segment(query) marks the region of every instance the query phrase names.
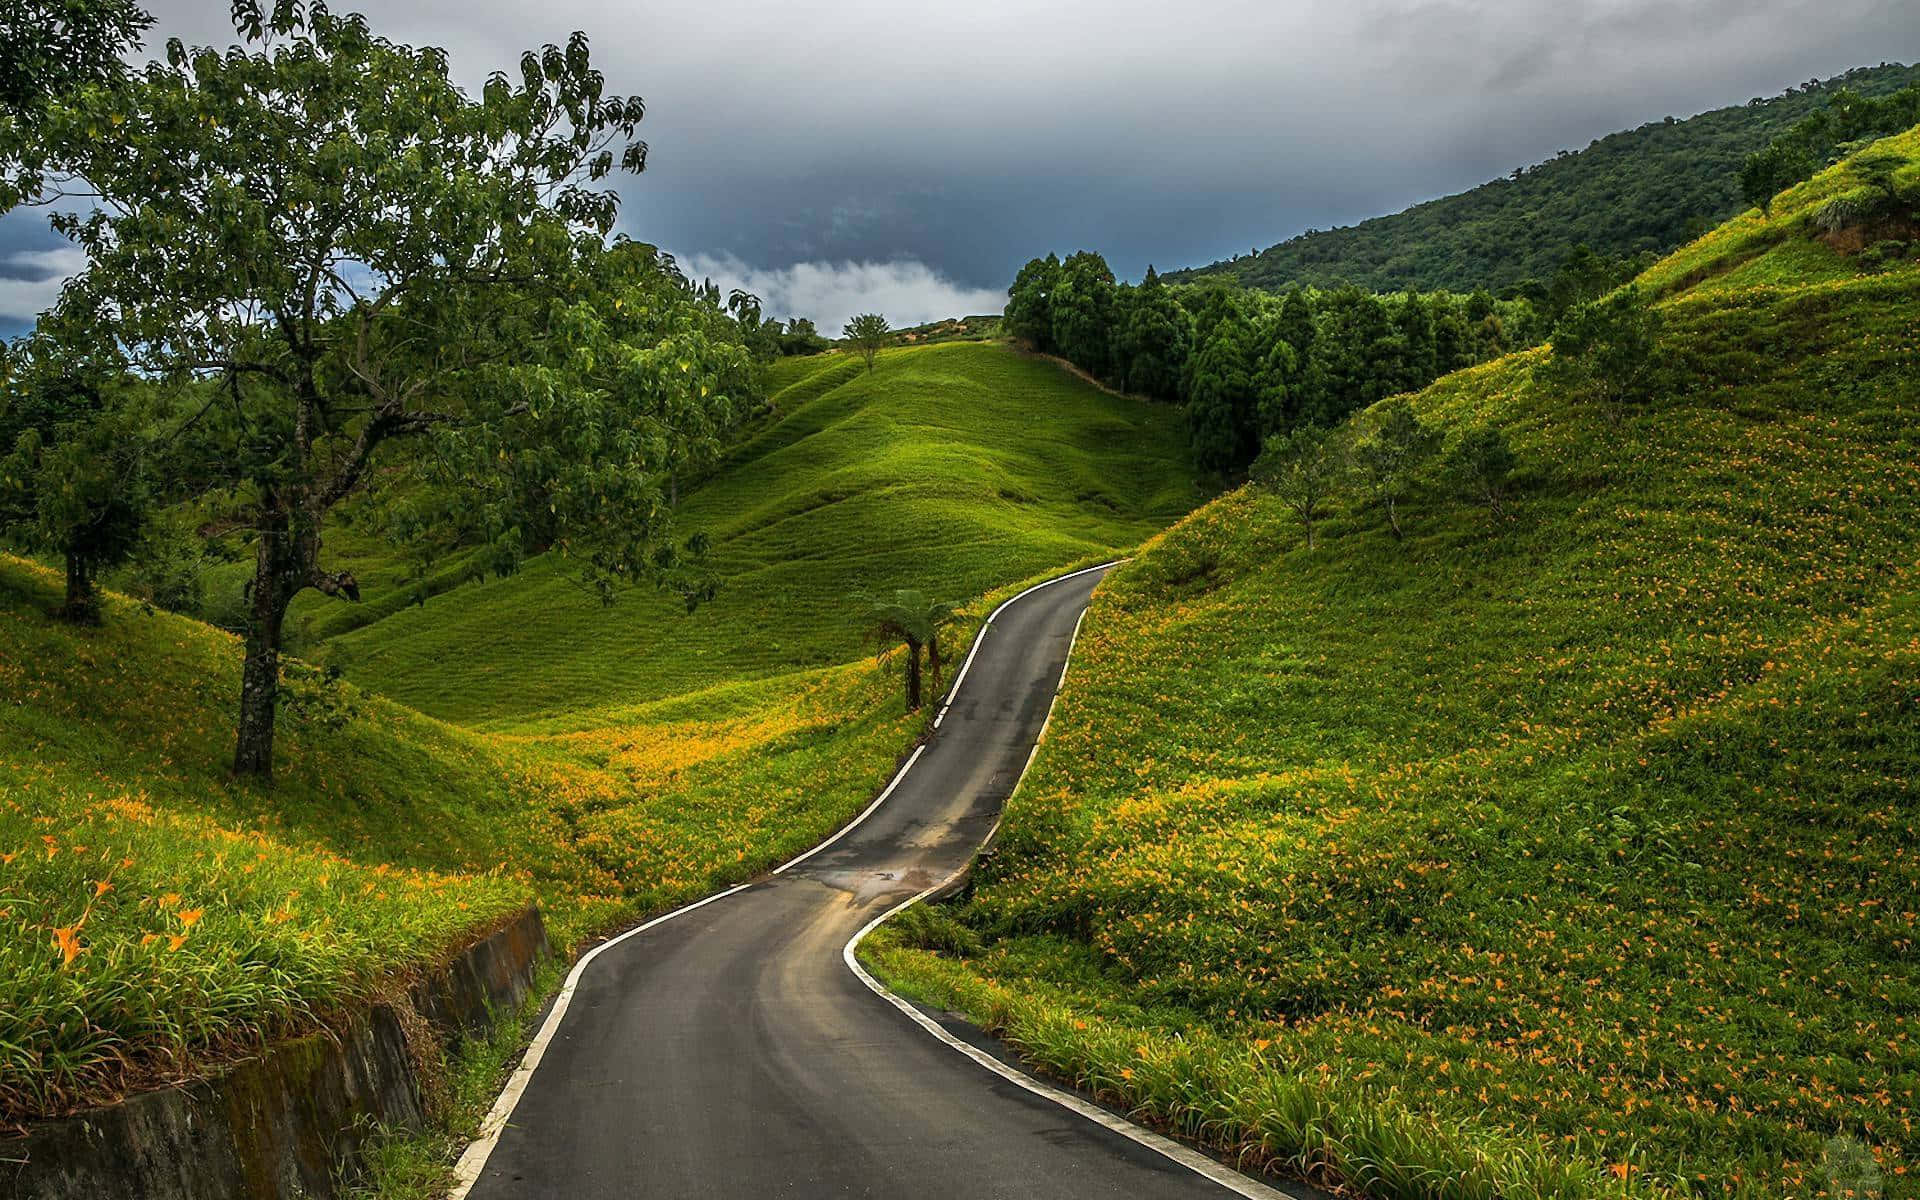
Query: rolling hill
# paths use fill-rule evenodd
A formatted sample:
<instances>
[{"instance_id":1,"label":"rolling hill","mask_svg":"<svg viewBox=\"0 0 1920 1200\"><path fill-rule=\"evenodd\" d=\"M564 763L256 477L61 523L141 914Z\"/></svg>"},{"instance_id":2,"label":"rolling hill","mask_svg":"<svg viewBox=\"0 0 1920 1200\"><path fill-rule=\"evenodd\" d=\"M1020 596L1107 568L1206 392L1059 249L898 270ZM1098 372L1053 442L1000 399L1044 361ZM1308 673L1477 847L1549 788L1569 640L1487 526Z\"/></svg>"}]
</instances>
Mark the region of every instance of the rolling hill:
<instances>
[{"instance_id":1,"label":"rolling hill","mask_svg":"<svg viewBox=\"0 0 1920 1200\"><path fill-rule=\"evenodd\" d=\"M1893 64L1858 70L1762 100L1624 131L1473 189L1343 228L1309 232L1250 256L1163 276L1171 284L1218 276L1263 289L1352 284L1371 291L1504 289L1529 280L1548 281L1577 245L1615 256L1667 252L1741 210L1737 177L1744 159L1841 88L1876 97L1920 82L1920 67Z\"/></svg>"},{"instance_id":2,"label":"rolling hill","mask_svg":"<svg viewBox=\"0 0 1920 1200\"><path fill-rule=\"evenodd\" d=\"M879 960L899 983L1000 1030L1043 1066L1242 1160L1383 1196L1475 1197L1916 1195L1920 1069L1920 912L1920 258L1859 253L1878 231L1822 228L1860 186L1851 164L1828 171L1672 256L1640 281L1662 299L1672 378L1653 401L1617 420L1538 371L1551 350L1531 350L1447 377L1413 398L1416 414L1454 436L1483 423L1503 431L1519 455L1518 492L1504 518L1430 472L1401 543L1370 505L1344 497L1311 550L1289 511L1257 488L1226 495L1156 540L1097 593L1055 720L968 903L914 916ZM1920 192L1920 128L1874 147L1909 205ZM1380 417L1363 412L1337 435L1353 439Z\"/></svg>"},{"instance_id":3,"label":"rolling hill","mask_svg":"<svg viewBox=\"0 0 1920 1200\"><path fill-rule=\"evenodd\" d=\"M849 355L783 361L773 400L780 416L737 449L712 479L684 498L683 529L708 533L723 586L715 600L688 616L672 598L634 591L604 609L571 585L563 559L535 564L518 577L461 588L330 639L330 650L356 681L434 715L493 728L592 724L601 708L627 706L735 680L760 679L862 657L861 597L911 586L959 602L1047 568L1133 546L1198 503L1172 409L1104 394L1045 361L1020 356L1002 344L954 344L885 351L871 374Z\"/></svg>"}]
</instances>

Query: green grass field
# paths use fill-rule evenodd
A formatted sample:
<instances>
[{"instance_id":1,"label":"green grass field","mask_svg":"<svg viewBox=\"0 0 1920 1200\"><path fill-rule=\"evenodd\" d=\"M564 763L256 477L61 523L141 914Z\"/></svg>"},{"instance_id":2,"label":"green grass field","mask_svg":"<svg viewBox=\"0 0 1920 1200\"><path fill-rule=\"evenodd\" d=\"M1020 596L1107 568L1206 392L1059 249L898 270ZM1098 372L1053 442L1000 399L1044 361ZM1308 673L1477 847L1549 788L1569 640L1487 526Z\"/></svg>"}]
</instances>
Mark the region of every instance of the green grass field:
<instances>
[{"instance_id":1,"label":"green grass field","mask_svg":"<svg viewBox=\"0 0 1920 1200\"><path fill-rule=\"evenodd\" d=\"M184 1076L353 1008L536 900L561 946L753 876L820 840L872 798L923 721L903 712L897 666L878 667L861 643L849 591L915 584L968 604L950 636L957 646L1017 583L1130 546L1195 499L1165 412L1113 399L996 346L890 352L870 378L836 355L776 365L779 413L687 500L688 517L715 531L727 576L721 601L692 619L646 594L600 609L539 564L523 579L460 588L348 636L369 680L454 716L515 726L486 732L444 722L370 691L351 689L353 716L337 729L283 713L276 786L266 791L227 778L240 646L227 633L110 596L103 626L77 630L44 615L57 601L58 576L25 560L0 556L0 966L0 1121L59 1112ZM378 547L346 536L348 550L374 571L390 568Z\"/></svg>"},{"instance_id":2,"label":"green grass field","mask_svg":"<svg viewBox=\"0 0 1920 1200\"><path fill-rule=\"evenodd\" d=\"M960 603L1046 568L1136 544L1198 503L1173 410L1102 394L1046 363L1023 358L996 344L953 344L883 352L871 375L850 355L831 354L777 363L773 398L780 415L735 450L715 476L684 499L683 530L707 532L723 584L718 598L688 616L674 598L635 590L604 609L572 584L563 560L537 562L518 577L466 586L335 637L328 646L352 679L431 714L491 729L576 727L600 721L600 712L739 680L768 678L861 657L860 596L911 586Z\"/></svg>"},{"instance_id":3,"label":"green grass field","mask_svg":"<svg viewBox=\"0 0 1920 1200\"><path fill-rule=\"evenodd\" d=\"M1675 388L1619 423L1534 381L1540 350L1451 376L1414 398L1418 413L1455 431L1479 421L1503 428L1521 457L1519 496L1504 520L1430 477L1412 503L1406 543L1349 498L1311 551L1279 502L1248 490L1224 497L1175 527L1097 592L1055 720L973 897L882 931L875 959L900 986L1000 1029L1044 1065L1157 1122L1274 1169L1389 1197L1920 1195L1920 904L1920 264L1873 273L1810 235L1807 210L1842 180L1832 172L1784 197L1764 230L1753 213L1653 269L1679 365ZM1920 159L1920 132L1882 145Z\"/></svg>"}]
</instances>

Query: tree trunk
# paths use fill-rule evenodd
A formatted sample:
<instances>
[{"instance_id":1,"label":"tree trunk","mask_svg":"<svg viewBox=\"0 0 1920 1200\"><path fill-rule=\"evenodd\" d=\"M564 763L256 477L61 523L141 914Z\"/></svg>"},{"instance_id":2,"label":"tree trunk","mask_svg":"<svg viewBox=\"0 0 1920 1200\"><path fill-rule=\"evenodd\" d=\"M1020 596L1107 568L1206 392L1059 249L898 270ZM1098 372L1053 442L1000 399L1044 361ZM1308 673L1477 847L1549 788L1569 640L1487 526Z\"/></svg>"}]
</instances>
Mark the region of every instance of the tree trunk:
<instances>
[{"instance_id":1,"label":"tree trunk","mask_svg":"<svg viewBox=\"0 0 1920 1200\"><path fill-rule=\"evenodd\" d=\"M99 602L92 575L91 566L84 557L69 550L65 556L65 600L58 613L60 619L79 624L94 624L99 620Z\"/></svg>"},{"instance_id":2,"label":"tree trunk","mask_svg":"<svg viewBox=\"0 0 1920 1200\"><path fill-rule=\"evenodd\" d=\"M921 646L918 642L908 641L907 646L906 683L908 712L920 710L922 703Z\"/></svg>"},{"instance_id":3,"label":"tree trunk","mask_svg":"<svg viewBox=\"0 0 1920 1200\"><path fill-rule=\"evenodd\" d=\"M939 689L941 678L942 663L937 633L927 641L927 652L932 688Z\"/></svg>"},{"instance_id":4,"label":"tree trunk","mask_svg":"<svg viewBox=\"0 0 1920 1200\"><path fill-rule=\"evenodd\" d=\"M245 652L233 771L235 775L271 781L279 680L279 659L284 618L292 593L292 571L285 530L273 530L262 533L256 562L251 611L245 638Z\"/></svg>"},{"instance_id":5,"label":"tree trunk","mask_svg":"<svg viewBox=\"0 0 1920 1200\"><path fill-rule=\"evenodd\" d=\"M1403 539L1403 532L1397 517L1397 505L1395 499L1390 496L1386 502L1386 508L1392 534L1397 539Z\"/></svg>"},{"instance_id":6,"label":"tree trunk","mask_svg":"<svg viewBox=\"0 0 1920 1200\"><path fill-rule=\"evenodd\" d=\"M1310 549L1316 548L1317 542L1315 524L1311 519L1305 519L1303 523L1305 531L1307 546Z\"/></svg>"}]
</instances>

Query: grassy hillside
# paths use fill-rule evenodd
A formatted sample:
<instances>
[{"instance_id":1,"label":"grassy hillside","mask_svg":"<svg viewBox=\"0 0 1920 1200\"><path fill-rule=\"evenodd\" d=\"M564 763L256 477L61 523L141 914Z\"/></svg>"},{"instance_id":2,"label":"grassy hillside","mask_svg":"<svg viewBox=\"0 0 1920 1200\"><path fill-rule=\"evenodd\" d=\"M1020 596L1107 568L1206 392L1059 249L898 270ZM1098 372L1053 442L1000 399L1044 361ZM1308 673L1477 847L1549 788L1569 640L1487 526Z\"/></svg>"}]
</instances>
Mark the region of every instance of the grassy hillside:
<instances>
[{"instance_id":1,"label":"grassy hillside","mask_svg":"<svg viewBox=\"0 0 1920 1200\"><path fill-rule=\"evenodd\" d=\"M1619 422L1537 380L1538 350L1448 377L1414 398L1418 413L1450 430L1496 424L1519 451L1521 493L1502 519L1431 477L1421 487L1404 544L1349 499L1311 551L1277 500L1244 490L1200 510L1111 577L1097 595L1047 742L1007 816L1002 847L969 904L915 917L880 958L903 984L998 1027L1047 1065L1158 1121L1275 1167L1393 1197L1920 1195L1920 944L1920 262L1873 269L1809 222L1852 178L1838 169L1781 198L1766 229L1746 217L1655 268L1678 376L1665 395ZM1901 178L1920 186L1920 130L1880 145L1910 160Z\"/></svg>"},{"instance_id":2,"label":"grassy hillside","mask_svg":"<svg viewBox=\"0 0 1920 1200\"><path fill-rule=\"evenodd\" d=\"M689 617L673 599L638 591L603 609L572 584L563 561L537 562L516 578L465 587L333 639L331 645L355 680L439 717L500 729L531 722L590 724L595 708L630 705L734 680L762 679L862 656L859 596L907 586L959 601L1058 564L1133 545L1198 503L1172 410L1105 394L1047 363L1024 359L998 344L956 344L884 352L870 374L851 355L826 355L778 363L774 400L783 415L734 452L722 469L684 499L684 529L708 533L722 584L719 596Z\"/></svg>"},{"instance_id":3,"label":"grassy hillside","mask_svg":"<svg viewBox=\"0 0 1920 1200\"><path fill-rule=\"evenodd\" d=\"M818 840L870 798L913 735L890 674L863 663L710 690L613 715L595 734L541 739L474 735L368 694L353 696L353 717L337 729L284 719L278 783L269 792L234 783L226 774L240 654L235 640L205 626L111 598L104 627L80 632L46 617L59 579L19 559L0 563L0 813L0 1119L56 1111L194 1071L359 1003L537 899L560 945L753 875Z\"/></svg>"},{"instance_id":4,"label":"grassy hillside","mask_svg":"<svg viewBox=\"0 0 1920 1200\"><path fill-rule=\"evenodd\" d=\"M1865 95L1883 95L1920 81L1920 68L1894 65L1864 69L1769 99L1628 130L1469 191L1339 229L1307 233L1248 257L1164 277L1174 283L1217 274L1254 287L1331 286L1348 282L1373 291L1501 289L1529 279L1547 281L1575 247L1583 244L1613 256L1666 251L1743 209L1736 180L1743 160L1843 86Z\"/></svg>"}]
</instances>

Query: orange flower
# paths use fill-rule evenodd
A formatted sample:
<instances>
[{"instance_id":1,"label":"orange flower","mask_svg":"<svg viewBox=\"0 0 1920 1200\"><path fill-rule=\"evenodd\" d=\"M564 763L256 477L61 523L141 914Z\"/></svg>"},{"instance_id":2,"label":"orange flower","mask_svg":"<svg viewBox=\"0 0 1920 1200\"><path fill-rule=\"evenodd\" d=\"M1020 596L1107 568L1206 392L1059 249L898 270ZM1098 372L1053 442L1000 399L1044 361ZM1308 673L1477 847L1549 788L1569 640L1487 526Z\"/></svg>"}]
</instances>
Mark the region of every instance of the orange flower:
<instances>
[{"instance_id":1,"label":"orange flower","mask_svg":"<svg viewBox=\"0 0 1920 1200\"><path fill-rule=\"evenodd\" d=\"M77 927L64 927L53 929L54 940L53 945L62 953L62 966L70 965L82 950L77 934Z\"/></svg>"},{"instance_id":2,"label":"orange flower","mask_svg":"<svg viewBox=\"0 0 1920 1200\"><path fill-rule=\"evenodd\" d=\"M1633 1170L1632 1165L1624 1163L1616 1163L1610 1165L1609 1170L1616 1178L1627 1179Z\"/></svg>"},{"instance_id":3,"label":"orange flower","mask_svg":"<svg viewBox=\"0 0 1920 1200\"><path fill-rule=\"evenodd\" d=\"M204 914L204 909L192 909L182 910L178 915L184 926L190 929L200 921Z\"/></svg>"},{"instance_id":4,"label":"orange flower","mask_svg":"<svg viewBox=\"0 0 1920 1200\"><path fill-rule=\"evenodd\" d=\"M187 936L183 933L178 935L169 935L169 951L177 951L184 945L187 940Z\"/></svg>"}]
</instances>

